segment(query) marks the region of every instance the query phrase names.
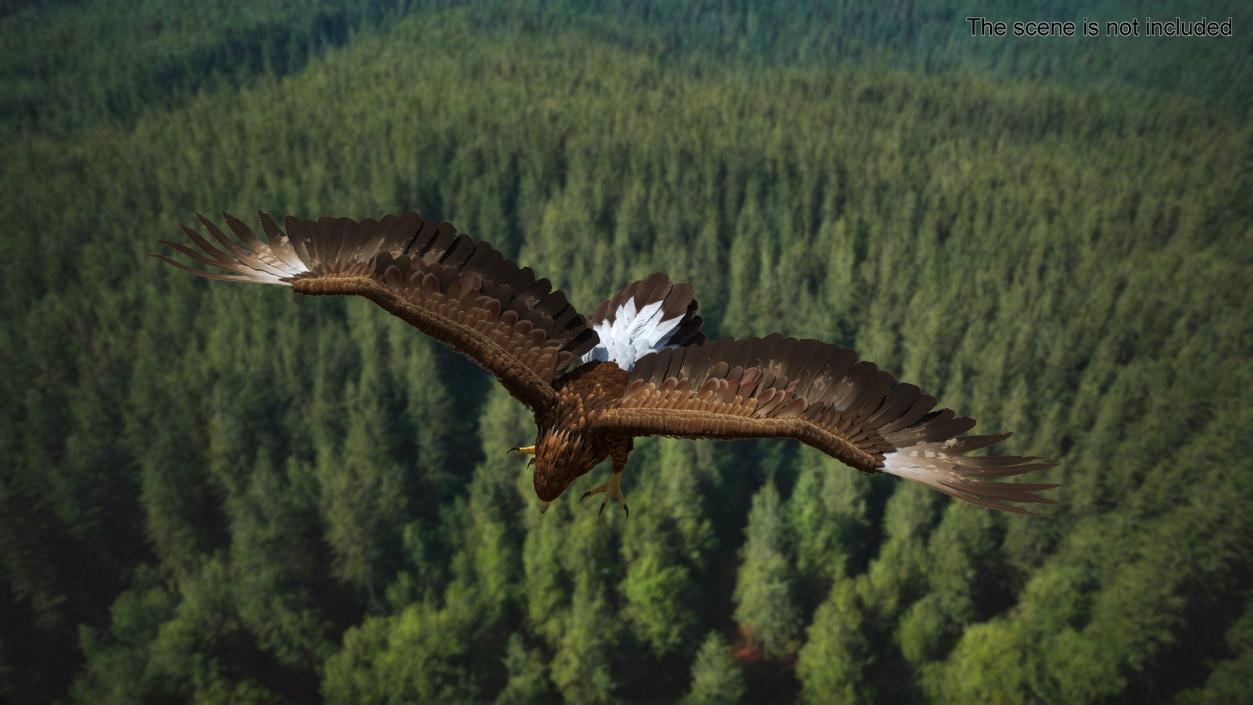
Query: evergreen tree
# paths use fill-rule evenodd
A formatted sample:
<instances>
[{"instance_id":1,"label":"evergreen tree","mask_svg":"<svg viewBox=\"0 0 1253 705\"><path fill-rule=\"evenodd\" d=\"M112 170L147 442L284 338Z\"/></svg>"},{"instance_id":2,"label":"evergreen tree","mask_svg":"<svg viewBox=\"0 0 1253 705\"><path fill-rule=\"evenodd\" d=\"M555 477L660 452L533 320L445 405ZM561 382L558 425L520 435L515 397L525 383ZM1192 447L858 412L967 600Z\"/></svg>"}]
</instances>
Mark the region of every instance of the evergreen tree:
<instances>
[{"instance_id":1,"label":"evergreen tree","mask_svg":"<svg viewBox=\"0 0 1253 705\"><path fill-rule=\"evenodd\" d=\"M876 692L869 678L869 671L874 658L873 644L869 635L867 612L854 582L842 581L836 583L826 601L819 606L808 629L808 639L797 655L796 673L802 684L804 699L808 702L872 703L876 701Z\"/></svg>"},{"instance_id":2,"label":"evergreen tree","mask_svg":"<svg viewBox=\"0 0 1253 705\"><path fill-rule=\"evenodd\" d=\"M874 10L860 4L556 3L360 3L144 3L127 8L94 0L17 6L4 14L0 226L8 245L0 272L0 700L77 702L674 700L701 683L735 683L737 667L715 636L740 627L748 638L745 697L937 702L1224 702L1247 692L1250 481L1244 467L1249 389L1248 62L1232 61L1230 41L1170 38L1079 44L977 42L953 32L954 7ZM1040 480L1064 482L1043 521L987 514L913 484L854 473L796 443L640 440L624 483L633 516L603 516L573 501L609 471L598 467L541 516L525 464L501 453L533 439L532 415L471 364L364 301L296 297L276 287L234 287L195 280L142 256L196 213L260 208L283 214L373 216L410 209L453 221L554 282L583 313L623 284L657 269L694 283L710 338L783 332L841 343L981 422L975 433L1017 431L1002 449L1059 461ZM1223 2L1212 14L1249 25L1244 5Z\"/></svg>"},{"instance_id":3,"label":"evergreen tree","mask_svg":"<svg viewBox=\"0 0 1253 705\"><path fill-rule=\"evenodd\" d=\"M534 650L526 648L519 633L515 633L509 637L505 660L505 666L508 673L508 680L495 701L498 705L521 705L553 699L552 689L547 677L546 665L541 655Z\"/></svg>"},{"instance_id":4,"label":"evergreen tree","mask_svg":"<svg viewBox=\"0 0 1253 705\"><path fill-rule=\"evenodd\" d=\"M723 705L740 702L745 693L744 677L740 667L731 655L730 646L724 638L716 632L711 632L701 647L692 666L691 687L683 702L692 705Z\"/></svg>"},{"instance_id":5,"label":"evergreen tree","mask_svg":"<svg viewBox=\"0 0 1253 705\"><path fill-rule=\"evenodd\" d=\"M801 616L794 602L793 574L789 559L791 546L779 495L773 484L769 482L755 496L749 518L742 566L737 577L735 619L748 639L761 647L769 658L784 658L796 652L801 626Z\"/></svg>"}]
</instances>

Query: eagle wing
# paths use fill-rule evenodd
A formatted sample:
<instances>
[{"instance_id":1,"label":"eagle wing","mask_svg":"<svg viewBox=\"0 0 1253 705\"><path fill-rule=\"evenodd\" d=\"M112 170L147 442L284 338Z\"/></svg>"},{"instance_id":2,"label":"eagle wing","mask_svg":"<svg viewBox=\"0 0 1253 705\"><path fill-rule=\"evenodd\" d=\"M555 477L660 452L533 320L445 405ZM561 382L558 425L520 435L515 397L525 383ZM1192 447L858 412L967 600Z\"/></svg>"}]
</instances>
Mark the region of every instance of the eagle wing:
<instances>
[{"instance_id":1,"label":"eagle wing","mask_svg":"<svg viewBox=\"0 0 1253 705\"><path fill-rule=\"evenodd\" d=\"M184 271L214 280L286 285L305 295L362 295L490 371L513 396L540 413L557 403L552 381L570 364L596 344L598 337L560 291L554 291L548 279L537 279L530 268L520 268L488 244L457 232L454 226L411 214L374 219L321 218L315 221L287 216L282 230L268 214L260 213L264 242L241 220L223 213L233 238L203 216L198 216L210 237L184 226L191 245L160 241L190 260L214 269L200 269L161 255L153 255Z\"/></svg>"},{"instance_id":2,"label":"eagle wing","mask_svg":"<svg viewBox=\"0 0 1253 705\"><path fill-rule=\"evenodd\" d=\"M634 436L651 435L718 439L785 437L798 439L864 472L885 472L918 481L942 492L985 507L1030 514L1013 503L1053 503L1033 493L1058 485L992 482L989 478L1020 474L1052 466L1029 457L965 457L964 453L1001 441L1010 435L961 436L976 424L948 409L931 411L938 401L910 384L897 384L893 376L862 360L852 350L816 340L800 340L776 335L740 340L724 339L699 345L668 349L643 357L630 371L619 405L604 412L595 423L598 430Z\"/></svg>"}]
</instances>

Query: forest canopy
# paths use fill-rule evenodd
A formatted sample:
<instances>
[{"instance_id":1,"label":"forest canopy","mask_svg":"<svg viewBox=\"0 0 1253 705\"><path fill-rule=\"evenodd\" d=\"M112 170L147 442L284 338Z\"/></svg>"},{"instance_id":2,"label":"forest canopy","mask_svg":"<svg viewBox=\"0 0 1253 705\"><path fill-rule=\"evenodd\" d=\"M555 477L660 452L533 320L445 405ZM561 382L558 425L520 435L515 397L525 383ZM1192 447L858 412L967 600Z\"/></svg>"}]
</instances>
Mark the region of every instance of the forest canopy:
<instances>
[{"instance_id":1,"label":"forest canopy","mask_svg":"<svg viewBox=\"0 0 1253 705\"><path fill-rule=\"evenodd\" d=\"M965 3L869 9L854 3L804 3L772 10L740 2L382 3L143 3L127 9L94 0L5 9L0 220L8 246L0 276L0 700L11 702L759 702L1235 702L1253 687L1250 361L1250 60L1237 44L1178 38L1111 47L963 42ZM658 269L694 284L710 337L784 333L839 342L980 422L976 432L1016 431L1002 452L1051 457L1058 505L1034 521L992 513L886 476L865 477L796 442L639 441L624 479L630 518L572 501L601 478L594 471L541 516L525 465L502 452L535 438L531 417L481 371L364 301L295 298L285 289L207 284L144 257L199 212L374 216L411 210L453 222L551 279L585 312L625 283ZM1076 19L1078 4L1005 3L1005 18ZM1083 10L1109 20L1131 12L1115 2Z\"/></svg>"}]
</instances>

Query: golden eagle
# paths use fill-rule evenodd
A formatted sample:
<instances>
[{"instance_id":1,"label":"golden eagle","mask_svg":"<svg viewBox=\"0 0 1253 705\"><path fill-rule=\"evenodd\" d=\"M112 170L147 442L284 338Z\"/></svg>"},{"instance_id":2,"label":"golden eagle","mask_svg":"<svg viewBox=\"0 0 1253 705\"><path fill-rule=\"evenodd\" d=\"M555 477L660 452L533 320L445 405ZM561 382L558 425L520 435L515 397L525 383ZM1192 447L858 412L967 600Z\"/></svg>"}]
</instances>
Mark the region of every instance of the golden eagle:
<instances>
[{"instance_id":1,"label":"golden eagle","mask_svg":"<svg viewBox=\"0 0 1253 705\"><path fill-rule=\"evenodd\" d=\"M223 214L234 239L200 215L209 237L183 226L193 246L160 241L210 271L154 254L175 267L209 279L286 285L305 295L362 295L491 372L510 394L532 408L538 430L534 445L510 450L532 456L534 488L544 509L577 478L611 457L611 479L582 496L602 494L627 508L619 483L636 435L729 439L788 437L798 439L865 473L884 472L913 480L977 505L1026 514L1016 503L1052 503L1034 493L1057 485L995 482L988 479L1050 467L1031 457L967 457L965 453L1001 441L1010 434L963 436L976 422L946 409L932 411L937 401L836 344L771 335L764 338L705 340L692 287L658 272L626 286L585 318L546 280L508 260L487 243L414 213L375 220L285 218L283 229L268 215L260 212L264 241L239 219Z\"/></svg>"}]
</instances>

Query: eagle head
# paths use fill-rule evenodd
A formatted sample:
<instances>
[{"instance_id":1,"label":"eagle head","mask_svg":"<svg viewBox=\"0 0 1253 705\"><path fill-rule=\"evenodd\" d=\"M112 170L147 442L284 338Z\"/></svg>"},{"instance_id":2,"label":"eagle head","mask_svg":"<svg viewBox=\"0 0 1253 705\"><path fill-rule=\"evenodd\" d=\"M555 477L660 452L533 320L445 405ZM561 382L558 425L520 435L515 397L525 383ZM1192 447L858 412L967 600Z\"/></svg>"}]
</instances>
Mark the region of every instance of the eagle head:
<instances>
[{"instance_id":1,"label":"eagle head","mask_svg":"<svg viewBox=\"0 0 1253 705\"><path fill-rule=\"evenodd\" d=\"M541 431L536 443L535 466L533 478L536 494L541 501L550 502L560 496L572 481L593 469L608 453L596 453L588 436L569 429L550 429Z\"/></svg>"}]
</instances>

